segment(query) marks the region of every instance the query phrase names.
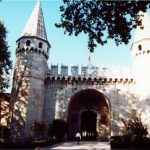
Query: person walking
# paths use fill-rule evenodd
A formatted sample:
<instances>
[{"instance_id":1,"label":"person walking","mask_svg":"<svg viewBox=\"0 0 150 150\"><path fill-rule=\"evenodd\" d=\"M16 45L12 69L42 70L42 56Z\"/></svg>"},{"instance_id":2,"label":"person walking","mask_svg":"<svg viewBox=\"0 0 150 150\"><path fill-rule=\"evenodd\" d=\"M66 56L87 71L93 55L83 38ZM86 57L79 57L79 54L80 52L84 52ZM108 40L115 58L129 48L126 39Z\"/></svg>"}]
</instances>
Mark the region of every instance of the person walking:
<instances>
[{"instance_id":1,"label":"person walking","mask_svg":"<svg viewBox=\"0 0 150 150\"><path fill-rule=\"evenodd\" d=\"M77 143L79 146L80 138L81 140L81 135L78 131L76 134Z\"/></svg>"}]
</instances>

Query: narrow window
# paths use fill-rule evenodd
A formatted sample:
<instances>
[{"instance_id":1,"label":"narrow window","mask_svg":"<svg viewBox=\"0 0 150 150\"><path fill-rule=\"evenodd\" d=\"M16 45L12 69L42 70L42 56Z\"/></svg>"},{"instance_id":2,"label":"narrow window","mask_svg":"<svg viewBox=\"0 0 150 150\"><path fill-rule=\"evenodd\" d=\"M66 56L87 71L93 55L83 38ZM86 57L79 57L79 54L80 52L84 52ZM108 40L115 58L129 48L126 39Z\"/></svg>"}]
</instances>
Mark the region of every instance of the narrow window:
<instances>
[{"instance_id":1,"label":"narrow window","mask_svg":"<svg viewBox=\"0 0 150 150\"><path fill-rule=\"evenodd\" d=\"M142 46L140 45L138 45L138 49L141 50L142 50Z\"/></svg>"},{"instance_id":2,"label":"narrow window","mask_svg":"<svg viewBox=\"0 0 150 150\"><path fill-rule=\"evenodd\" d=\"M30 42L31 44L30 40L27 40L26 45L26 46L30 46Z\"/></svg>"},{"instance_id":3,"label":"narrow window","mask_svg":"<svg viewBox=\"0 0 150 150\"><path fill-rule=\"evenodd\" d=\"M39 48L42 48L42 42L39 43Z\"/></svg>"}]
</instances>

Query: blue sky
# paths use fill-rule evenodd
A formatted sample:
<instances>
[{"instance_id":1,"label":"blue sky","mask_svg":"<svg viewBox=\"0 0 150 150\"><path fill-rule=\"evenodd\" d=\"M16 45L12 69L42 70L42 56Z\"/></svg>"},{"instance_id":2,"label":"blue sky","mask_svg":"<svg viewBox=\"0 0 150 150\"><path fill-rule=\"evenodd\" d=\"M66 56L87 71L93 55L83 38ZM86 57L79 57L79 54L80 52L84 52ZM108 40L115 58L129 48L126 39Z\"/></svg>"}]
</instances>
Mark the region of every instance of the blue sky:
<instances>
[{"instance_id":1,"label":"blue sky","mask_svg":"<svg viewBox=\"0 0 150 150\"><path fill-rule=\"evenodd\" d=\"M81 35L77 37L73 36L64 35L63 29L59 29L55 27L54 23L59 23L60 17L59 7L62 3L62 0L41 0L42 7L44 15L46 29L48 38L51 45L50 56L48 62L49 66L52 64L57 64L61 65L62 64L71 66L72 65L79 65L79 66L88 64L88 58L89 52L87 46L87 39L86 35ZM16 40L20 37L23 30L36 4L36 0L3 0L0 3L0 20L4 20L3 21L8 31L7 38L10 48L11 53L11 57L13 61L13 64L15 64L15 56ZM92 64L97 66L104 65L108 66L115 65L128 66L132 64L131 58L130 49L133 39L131 39L129 45L121 45L117 47L114 42L110 40L105 46L98 46L92 54L91 59Z\"/></svg>"}]
</instances>

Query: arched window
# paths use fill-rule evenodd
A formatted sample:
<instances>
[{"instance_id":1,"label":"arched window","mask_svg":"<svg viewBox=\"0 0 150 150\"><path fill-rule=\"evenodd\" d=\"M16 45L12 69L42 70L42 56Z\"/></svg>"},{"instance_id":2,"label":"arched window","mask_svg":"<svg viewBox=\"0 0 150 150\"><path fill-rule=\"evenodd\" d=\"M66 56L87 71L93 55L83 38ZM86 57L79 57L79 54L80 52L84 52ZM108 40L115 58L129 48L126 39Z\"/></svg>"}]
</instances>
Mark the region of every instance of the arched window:
<instances>
[{"instance_id":1,"label":"arched window","mask_svg":"<svg viewBox=\"0 0 150 150\"><path fill-rule=\"evenodd\" d=\"M142 46L140 45L138 45L138 49L141 50L142 50Z\"/></svg>"},{"instance_id":2,"label":"arched window","mask_svg":"<svg viewBox=\"0 0 150 150\"><path fill-rule=\"evenodd\" d=\"M30 46L30 42L31 44L30 40L27 40L26 45L26 46Z\"/></svg>"},{"instance_id":3,"label":"arched window","mask_svg":"<svg viewBox=\"0 0 150 150\"><path fill-rule=\"evenodd\" d=\"M42 48L42 42L39 42L39 48Z\"/></svg>"}]
</instances>

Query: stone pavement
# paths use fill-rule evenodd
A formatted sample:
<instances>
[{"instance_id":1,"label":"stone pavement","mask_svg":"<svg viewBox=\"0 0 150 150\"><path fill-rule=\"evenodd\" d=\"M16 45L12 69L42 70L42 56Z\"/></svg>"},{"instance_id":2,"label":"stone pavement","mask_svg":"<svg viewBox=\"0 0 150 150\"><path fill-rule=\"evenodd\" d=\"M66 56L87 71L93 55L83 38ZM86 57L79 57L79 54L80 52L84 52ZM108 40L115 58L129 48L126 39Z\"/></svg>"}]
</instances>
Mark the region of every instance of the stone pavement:
<instances>
[{"instance_id":1,"label":"stone pavement","mask_svg":"<svg viewBox=\"0 0 150 150\"><path fill-rule=\"evenodd\" d=\"M58 145L52 146L54 147L40 148L40 150L52 150L50 149L55 150L74 150L78 149L83 150L111 150L109 142L101 142L91 141L87 142L86 140L86 142L82 141L81 140L79 145L77 145L77 142L68 142L62 143Z\"/></svg>"}]
</instances>

